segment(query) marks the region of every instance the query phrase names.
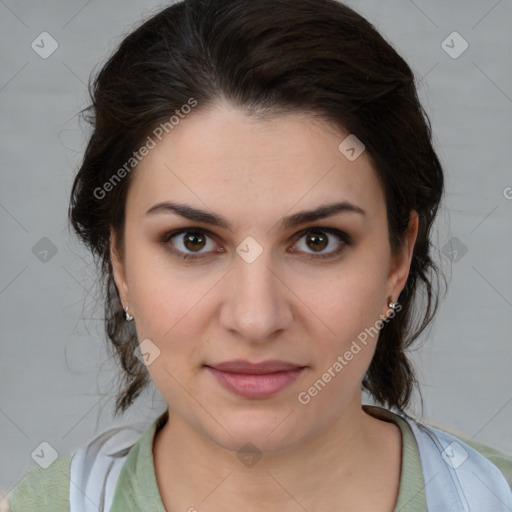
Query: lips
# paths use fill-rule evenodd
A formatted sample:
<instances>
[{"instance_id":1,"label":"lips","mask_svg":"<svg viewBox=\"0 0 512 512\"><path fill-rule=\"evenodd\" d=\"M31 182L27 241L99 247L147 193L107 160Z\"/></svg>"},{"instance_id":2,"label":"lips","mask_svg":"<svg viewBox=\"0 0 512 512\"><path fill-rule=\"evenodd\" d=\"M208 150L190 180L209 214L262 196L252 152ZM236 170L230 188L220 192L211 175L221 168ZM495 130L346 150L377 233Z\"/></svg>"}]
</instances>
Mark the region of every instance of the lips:
<instances>
[{"instance_id":1,"label":"lips","mask_svg":"<svg viewBox=\"0 0 512 512\"><path fill-rule=\"evenodd\" d=\"M277 360L271 360L258 363L252 363L247 361L237 360L220 363L213 365L205 365L206 369L214 376L216 380L225 389L239 396L252 399L258 399L271 397L287 387L293 383L306 368L295 364Z\"/></svg>"},{"instance_id":2,"label":"lips","mask_svg":"<svg viewBox=\"0 0 512 512\"><path fill-rule=\"evenodd\" d=\"M246 374L260 375L293 370L301 368L303 366L278 360L269 360L258 363L252 363L248 361L239 360L229 361L211 365L207 365L220 371L229 373Z\"/></svg>"}]
</instances>

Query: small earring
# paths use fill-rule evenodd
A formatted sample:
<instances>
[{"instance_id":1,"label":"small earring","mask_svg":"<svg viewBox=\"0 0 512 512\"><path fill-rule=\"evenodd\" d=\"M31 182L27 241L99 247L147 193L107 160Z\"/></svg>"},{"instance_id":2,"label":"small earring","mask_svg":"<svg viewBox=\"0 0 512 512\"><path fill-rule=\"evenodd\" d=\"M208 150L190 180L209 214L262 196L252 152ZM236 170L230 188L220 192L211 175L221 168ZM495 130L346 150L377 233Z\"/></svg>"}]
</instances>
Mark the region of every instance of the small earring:
<instances>
[{"instance_id":1,"label":"small earring","mask_svg":"<svg viewBox=\"0 0 512 512\"><path fill-rule=\"evenodd\" d=\"M130 314L128 312L128 305L124 308L125 314L125 320L128 321L133 321L134 319L134 317Z\"/></svg>"},{"instance_id":2,"label":"small earring","mask_svg":"<svg viewBox=\"0 0 512 512\"><path fill-rule=\"evenodd\" d=\"M389 299L388 306L388 307L393 309L393 310L397 307L398 303L399 302L393 302L390 300Z\"/></svg>"}]
</instances>

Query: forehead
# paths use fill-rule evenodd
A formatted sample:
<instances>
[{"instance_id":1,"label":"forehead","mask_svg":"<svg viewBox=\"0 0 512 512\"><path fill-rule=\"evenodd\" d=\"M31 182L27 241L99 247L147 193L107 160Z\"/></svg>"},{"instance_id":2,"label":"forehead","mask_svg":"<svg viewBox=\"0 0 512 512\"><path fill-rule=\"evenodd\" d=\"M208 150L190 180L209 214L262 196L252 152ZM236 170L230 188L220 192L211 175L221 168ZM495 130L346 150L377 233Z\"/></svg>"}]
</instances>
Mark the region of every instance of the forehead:
<instances>
[{"instance_id":1,"label":"forehead","mask_svg":"<svg viewBox=\"0 0 512 512\"><path fill-rule=\"evenodd\" d=\"M206 111L198 110L181 120L136 167L127 200L134 208L145 211L159 201L171 200L211 206L214 211L236 206L255 213L274 211L278 215L345 199L367 210L370 216L381 214L385 206L383 192L369 158L365 151L355 160L350 160L340 151L339 146L349 134L326 121L307 113L293 113L260 119L227 105L221 105Z\"/></svg>"}]
</instances>

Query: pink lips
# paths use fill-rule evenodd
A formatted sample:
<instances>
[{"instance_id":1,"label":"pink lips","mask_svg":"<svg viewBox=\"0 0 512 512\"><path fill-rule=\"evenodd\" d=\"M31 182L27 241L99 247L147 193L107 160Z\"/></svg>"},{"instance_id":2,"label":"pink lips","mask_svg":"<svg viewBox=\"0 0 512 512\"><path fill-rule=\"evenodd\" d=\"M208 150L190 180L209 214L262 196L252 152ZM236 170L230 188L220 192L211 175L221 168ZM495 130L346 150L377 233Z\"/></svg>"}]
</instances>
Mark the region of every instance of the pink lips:
<instances>
[{"instance_id":1,"label":"pink lips","mask_svg":"<svg viewBox=\"0 0 512 512\"><path fill-rule=\"evenodd\" d=\"M206 367L216 378L223 387L240 396L248 398L265 398L273 395L282 390L296 380L305 367L277 360L271 360L259 363L251 363L247 361L236 360L217 364Z\"/></svg>"}]
</instances>

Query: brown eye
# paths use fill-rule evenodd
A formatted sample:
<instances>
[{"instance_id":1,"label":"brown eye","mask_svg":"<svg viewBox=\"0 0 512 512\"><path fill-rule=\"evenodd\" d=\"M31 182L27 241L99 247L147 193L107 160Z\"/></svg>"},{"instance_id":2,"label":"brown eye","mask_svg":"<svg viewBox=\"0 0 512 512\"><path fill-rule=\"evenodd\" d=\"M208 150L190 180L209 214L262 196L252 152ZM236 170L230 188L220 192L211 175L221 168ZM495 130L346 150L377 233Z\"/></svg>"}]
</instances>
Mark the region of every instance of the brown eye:
<instances>
[{"instance_id":1,"label":"brown eye","mask_svg":"<svg viewBox=\"0 0 512 512\"><path fill-rule=\"evenodd\" d=\"M306 239L306 244L315 251L322 251L329 243L328 238L323 233L319 232L309 232Z\"/></svg>"},{"instance_id":2,"label":"brown eye","mask_svg":"<svg viewBox=\"0 0 512 512\"><path fill-rule=\"evenodd\" d=\"M180 229L182 230L175 231L165 234L161 241L163 244L168 246L171 251L180 257L186 259L200 258L206 256L206 253L215 252L216 245L205 231L192 229Z\"/></svg>"},{"instance_id":3,"label":"brown eye","mask_svg":"<svg viewBox=\"0 0 512 512\"><path fill-rule=\"evenodd\" d=\"M203 234L196 232L186 232L183 237L182 241L184 245L188 250L192 251L196 251L200 250L204 247L205 243L205 237Z\"/></svg>"},{"instance_id":4,"label":"brown eye","mask_svg":"<svg viewBox=\"0 0 512 512\"><path fill-rule=\"evenodd\" d=\"M318 228L303 231L299 236L299 241L295 244L293 252L304 252L310 258L314 259L331 258L336 256L342 252L346 246L351 245L351 240L349 236L343 232L332 228ZM326 248L330 248L332 250L325 251Z\"/></svg>"}]
</instances>

